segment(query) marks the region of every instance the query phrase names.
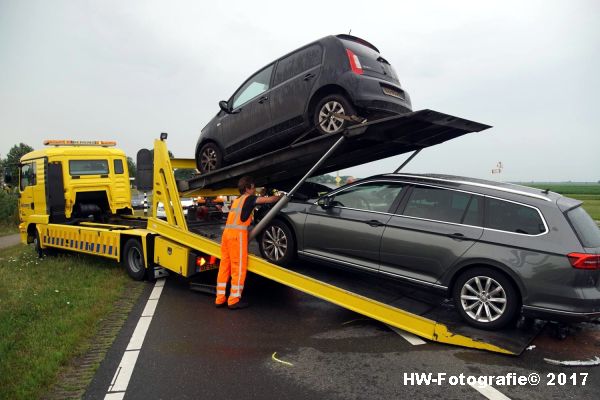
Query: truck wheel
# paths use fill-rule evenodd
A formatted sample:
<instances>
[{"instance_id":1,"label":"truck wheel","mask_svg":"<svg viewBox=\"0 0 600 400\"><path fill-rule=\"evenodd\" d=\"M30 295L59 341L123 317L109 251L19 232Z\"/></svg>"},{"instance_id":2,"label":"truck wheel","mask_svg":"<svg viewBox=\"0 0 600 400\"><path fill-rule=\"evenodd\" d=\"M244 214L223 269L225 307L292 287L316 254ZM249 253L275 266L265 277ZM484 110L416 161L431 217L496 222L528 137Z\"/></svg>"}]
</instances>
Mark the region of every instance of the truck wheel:
<instances>
[{"instance_id":1,"label":"truck wheel","mask_svg":"<svg viewBox=\"0 0 600 400\"><path fill-rule=\"evenodd\" d=\"M334 134L341 131L350 125L350 121L333 116L332 113L350 116L355 114L354 109L349 101L344 96L335 94L324 97L317 105L314 116L314 124L319 132L322 134Z\"/></svg>"},{"instance_id":2,"label":"truck wheel","mask_svg":"<svg viewBox=\"0 0 600 400\"><path fill-rule=\"evenodd\" d=\"M131 238L126 241L121 255L122 263L128 274L133 279L139 281L143 280L146 274L146 270L144 260L143 249L141 243L138 239Z\"/></svg>"},{"instance_id":3,"label":"truck wheel","mask_svg":"<svg viewBox=\"0 0 600 400\"><path fill-rule=\"evenodd\" d=\"M33 245L34 243L34 249L38 256L38 258L42 258L44 253L43 249L41 248L39 232L38 232L36 228L35 233L34 240Z\"/></svg>"},{"instance_id":4,"label":"truck wheel","mask_svg":"<svg viewBox=\"0 0 600 400\"><path fill-rule=\"evenodd\" d=\"M453 296L456 307L463 319L475 327L488 330L498 330L515 321L520 303L518 292L512 282L501 273L493 269L485 267L478 267L466 271L459 276L453 288Z\"/></svg>"},{"instance_id":5,"label":"truck wheel","mask_svg":"<svg viewBox=\"0 0 600 400\"><path fill-rule=\"evenodd\" d=\"M275 264L284 266L289 264L293 260L295 253L295 242L290 228L282 221L275 220L268 225L260 236L259 247L262 257Z\"/></svg>"},{"instance_id":6,"label":"truck wheel","mask_svg":"<svg viewBox=\"0 0 600 400\"><path fill-rule=\"evenodd\" d=\"M197 168L202 174L205 174L218 169L222 167L223 162L221 149L214 143L210 142L203 145L196 156L196 160Z\"/></svg>"}]
</instances>

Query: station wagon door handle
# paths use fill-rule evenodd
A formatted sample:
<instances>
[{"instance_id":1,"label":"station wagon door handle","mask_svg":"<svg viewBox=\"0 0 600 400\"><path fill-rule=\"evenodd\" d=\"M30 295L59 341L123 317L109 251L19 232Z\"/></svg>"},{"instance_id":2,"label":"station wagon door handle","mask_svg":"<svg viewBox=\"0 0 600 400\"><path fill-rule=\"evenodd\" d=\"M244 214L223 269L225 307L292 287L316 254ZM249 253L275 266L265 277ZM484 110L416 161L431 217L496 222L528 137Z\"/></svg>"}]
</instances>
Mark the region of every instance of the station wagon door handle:
<instances>
[{"instance_id":1,"label":"station wagon door handle","mask_svg":"<svg viewBox=\"0 0 600 400\"><path fill-rule=\"evenodd\" d=\"M261 104L262 104L268 100L268 96L263 96L260 98L259 99L258 103Z\"/></svg>"},{"instance_id":2,"label":"station wagon door handle","mask_svg":"<svg viewBox=\"0 0 600 400\"><path fill-rule=\"evenodd\" d=\"M315 77L315 74L309 73L305 75L303 79L305 80L303 81L307 81Z\"/></svg>"},{"instance_id":3,"label":"station wagon door handle","mask_svg":"<svg viewBox=\"0 0 600 400\"><path fill-rule=\"evenodd\" d=\"M453 234L448 234L448 237L456 239L469 239L463 235L465 234L459 233L451 233Z\"/></svg>"},{"instance_id":4,"label":"station wagon door handle","mask_svg":"<svg viewBox=\"0 0 600 400\"><path fill-rule=\"evenodd\" d=\"M385 224L377 220L368 220L363 222L367 223L369 226L376 227L385 226Z\"/></svg>"}]
</instances>

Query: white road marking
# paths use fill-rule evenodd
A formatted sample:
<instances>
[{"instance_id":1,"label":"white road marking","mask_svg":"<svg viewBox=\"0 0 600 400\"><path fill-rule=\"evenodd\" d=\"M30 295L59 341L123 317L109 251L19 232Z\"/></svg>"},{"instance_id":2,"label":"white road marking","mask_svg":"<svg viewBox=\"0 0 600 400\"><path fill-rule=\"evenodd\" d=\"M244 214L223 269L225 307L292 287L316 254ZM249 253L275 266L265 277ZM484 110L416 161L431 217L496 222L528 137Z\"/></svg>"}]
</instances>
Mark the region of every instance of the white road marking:
<instances>
[{"instance_id":1,"label":"white road marking","mask_svg":"<svg viewBox=\"0 0 600 400\"><path fill-rule=\"evenodd\" d=\"M411 344L414 345L422 345L428 343L419 337L411 333L390 325L387 325L389 328L401 336Z\"/></svg>"},{"instance_id":2,"label":"white road marking","mask_svg":"<svg viewBox=\"0 0 600 400\"><path fill-rule=\"evenodd\" d=\"M487 385L482 385L475 383L476 384L470 384L471 388L472 387L485 397L491 400L512 400L496 389L491 386Z\"/></svg>"},{"instance_id":3,"label":"white road marking","mask_svg":"<svg viewBox=\"0 0 600 400\"><path fill-rule=\"evenodd\" d=\"M164 279L157 280L134 331L132 335L111 383L105 396L104 400L122 400L124 396L129 382L133 373L137 359L150 324L165 283Z\"/></svg>"}]
</instances>

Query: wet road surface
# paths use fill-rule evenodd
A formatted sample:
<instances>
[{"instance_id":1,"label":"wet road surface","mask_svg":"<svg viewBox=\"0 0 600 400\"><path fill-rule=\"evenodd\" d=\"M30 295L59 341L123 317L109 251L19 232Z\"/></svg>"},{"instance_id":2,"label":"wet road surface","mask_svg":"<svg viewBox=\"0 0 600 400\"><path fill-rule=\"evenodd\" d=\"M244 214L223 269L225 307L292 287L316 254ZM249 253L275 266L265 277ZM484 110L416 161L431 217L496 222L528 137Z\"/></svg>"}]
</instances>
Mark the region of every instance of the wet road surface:
<instances>
[{"instance_id":1,"label":"wet road surface","mask_svg":"<svg viewBox=\"0 0 600 400\"><path fill-rule=\"evenodd\" d=\"M559 360L586 360L600 355L600 330L597 325L586 325L562 342L552 338L546 330L532 342L535 347L519 356L507 356L429 342L422 345L413 345L391 329L381 323L250 273L244 294L252 307L242 310L216 309L212 297L189 290L188 281L176 276L168 277L126 391L113 398L142 399L375 399L438 397L448 399L487 398L466 382L466 377L490 376L527 377L537 373L541 379L538 385L493 385L497 391L485 392L490 398L535 399L596 399L600 390L600 367L567 367L551 365L543 358ZM98 371L86 394L86 399L101 399L105 397L121 358L152 289L149 283L146 293L136 307ZM413 373L431 373L432 378L443 378L443 382L418 385ZM464 374L465 384L449 384L452 375L459 379ZM204 273L207 284L215 281L213 271Z\"/></svg>"}]
</instances>

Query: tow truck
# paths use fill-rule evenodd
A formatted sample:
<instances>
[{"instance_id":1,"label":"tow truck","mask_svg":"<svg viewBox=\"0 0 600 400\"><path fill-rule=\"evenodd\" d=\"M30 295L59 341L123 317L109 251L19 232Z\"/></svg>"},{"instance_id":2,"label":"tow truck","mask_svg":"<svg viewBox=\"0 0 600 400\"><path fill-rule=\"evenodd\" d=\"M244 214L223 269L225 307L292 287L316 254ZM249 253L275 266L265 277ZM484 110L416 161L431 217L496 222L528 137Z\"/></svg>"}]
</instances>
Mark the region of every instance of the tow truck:
<instances>
[{"instance_id":1,"label":"tow truck","mask_svg":"<svg viewBox=\"0 0 600 400\"><path fill-rule=\"evenodd\" d=\"M301 136L288 146L262 156L183 181L176 181L174 169L195 169L195 160L170 158L167 146L167 134L163 133L154 142L153 152L144 148L138 152L136 182L139 190L152 191L152 213L147 218L133 215L129 201L130 193L121 186L128 180L125 154L110 142L46 141L50 147L24 155L20 163L20 235L23 243L33 243L40 255L50 249L60 249L109 258L121 263L129 275L135 280L154 279L173 273L189 278L200 272L216 268L220 253L219 235L209 231L203 221L188 221L180 203L180 197L234 195L236 182L242 175L253 175L259 186L286 187L289 191L252 230L252 238L286 205L305 181L311 176L413 151L412 155L398 170L423 149L469 133L483 131L490 126L430 110L422 110L347 127L342 133L305 139ZM392 297L383 296L372 288L344 280L342 275L333 278L304 268L293 270L274 265L251 253L247 265L251 272L432 341L514 355L520 354L540 330L534 326L497 332L488 332L465 326L455 312L443 301L412 298L409 293L397 293ZM166 217L157 218L157 208L161 203Z\"/></svg>"}]
</instances>

